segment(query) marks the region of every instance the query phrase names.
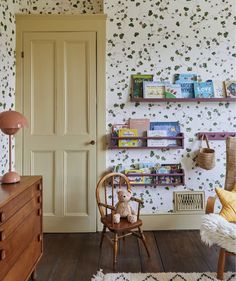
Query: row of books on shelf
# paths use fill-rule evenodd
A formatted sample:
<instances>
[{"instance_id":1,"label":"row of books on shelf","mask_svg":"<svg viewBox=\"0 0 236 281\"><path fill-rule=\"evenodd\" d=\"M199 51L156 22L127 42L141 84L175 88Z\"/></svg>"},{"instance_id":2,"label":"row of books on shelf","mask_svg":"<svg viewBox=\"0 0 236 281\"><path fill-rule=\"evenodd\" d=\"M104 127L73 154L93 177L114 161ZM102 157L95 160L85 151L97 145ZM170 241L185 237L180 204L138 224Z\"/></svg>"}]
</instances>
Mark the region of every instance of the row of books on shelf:
<instances>
[{"instance_id":1,"label":"row of books on shelf","mask_svg":"<svg viewBox=\"0 0 236 281\"><path fill-rule=\"evenodd\" d=\"M126 124L117 124L113 125L112 130L112 146L125 147L140 147L144 146L151 147L162 147L174 146L179 145L179 141L176 139L167 139L170 137L177 137L180 133L180 127L179 122L152 122L148 119L129 119L129 122ZM155 139L155 137L162 137L159 139ZM141 137L148 137L144 139Z\"/></svg>"},{"instance_id":2,"label":"row of books on shelf","mask_svg":"<svg viewBox=\"0 0 236 281\"><path fill-rule=\"evenodd\" d=\"M128 177L131 184L162 184L160 185L166 184L170 184L176 185L185 183L183 179L184 175L181 164L163 164L143 163L138 164L127 167L121 166L123 165L118 165L114 167L114 172L119 172L124 174Z\"/></svg>"},{"instance_id":3,"label":"row of books on shelf","mask_svg":"<svg viewBox=\"0 0 236 281\"><path fill-rule=\"evenodd\" d=\"M153 81L153 74L137 74L131 75L131 94L133 98L145 98L149 99L168 98L211 98L215 97L222 98L226 97L231 98L236 98L236 80L226 81L212 81L214 80L201 81L200 77L196 74L192 73L185 74L174 74L174 84L169 81Z\"/></svg>"}]
</instances>

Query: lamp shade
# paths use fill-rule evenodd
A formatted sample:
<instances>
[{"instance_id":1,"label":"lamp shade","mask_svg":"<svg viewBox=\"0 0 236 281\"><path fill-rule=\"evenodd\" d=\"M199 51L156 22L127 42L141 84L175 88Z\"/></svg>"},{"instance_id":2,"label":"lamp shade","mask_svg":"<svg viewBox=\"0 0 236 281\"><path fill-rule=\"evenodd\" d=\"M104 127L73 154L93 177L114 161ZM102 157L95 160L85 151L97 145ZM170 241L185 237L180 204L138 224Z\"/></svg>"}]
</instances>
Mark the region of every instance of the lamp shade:
<instances>
[{"instance_id":1,"label":"lamp shade","mask_svg":"<svg viewBox=\"0 0 236 281\"><path fill-rule=\"evenodd\" d=\"M27 127L28 125L27 119L20 113L16 111L6 111L1 113L0 114L0 128L3 133L8 135L9 137L9 171L3 175L2 179L2 183L7 184L15 183L20 181L20 176L17 172L13 171L12 170L12 156L11 158L12 152L12 135L14 135L19 129L23 127Z\"/></svg>"},{"instance_id":2,"label":"lamp shade","mask_svg":"<svg viewBox=\"0 0 236 281\"><path fill-rule=\"evenodd\" d=\"M16 133L20 128L24 127L28 127L28 123L26 118L20 113L16 111L10 110L11 111L7 111L0 113L0 128L2 131L4 133L8 135L12 135Z\"/></svg>"}]
</instances>

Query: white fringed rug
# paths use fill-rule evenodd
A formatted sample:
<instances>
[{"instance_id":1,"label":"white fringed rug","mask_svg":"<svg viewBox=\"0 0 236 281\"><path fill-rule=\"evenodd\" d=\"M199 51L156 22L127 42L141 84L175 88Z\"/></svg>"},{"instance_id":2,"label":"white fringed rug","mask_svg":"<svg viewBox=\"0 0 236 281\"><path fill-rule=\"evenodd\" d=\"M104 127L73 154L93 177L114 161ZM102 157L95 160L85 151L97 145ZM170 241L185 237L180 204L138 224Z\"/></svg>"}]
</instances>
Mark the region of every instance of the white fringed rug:
<instances>
[{"instance_id":1,"label":"white fringed rug","mask_svg":"<svg viewBox=\"0 0 236 281\"><path fill-rule=\"evenodd\" d=\"M92 279L91 281L219 281L216 277L216 273L113 273L104 274L100 270ZM224 274L224 281L236 281L236 273L228 272Z\"/></svg>"}]
</instances>

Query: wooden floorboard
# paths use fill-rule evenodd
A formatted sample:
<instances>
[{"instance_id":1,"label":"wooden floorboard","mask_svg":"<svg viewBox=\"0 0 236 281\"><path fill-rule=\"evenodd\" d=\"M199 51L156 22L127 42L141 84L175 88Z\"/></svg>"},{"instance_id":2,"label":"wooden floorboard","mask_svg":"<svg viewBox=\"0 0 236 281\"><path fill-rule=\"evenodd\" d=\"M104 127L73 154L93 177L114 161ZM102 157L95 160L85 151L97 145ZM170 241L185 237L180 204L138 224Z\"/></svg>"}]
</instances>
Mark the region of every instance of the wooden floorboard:
<instances>
[{"instance_id":1,"label":"wooden floorboard","mask_svg":"<svg viewBox=\"0 0 236 281\"><path fill-rule=\"evenodd\" d=\"M118 258L117 271L122 272L195 272L216 271L219 251L218 247L208 247L201 242L200 238L199 231L158 231L154 232L145 232L147 242L151 255L149 259L142 243L132 236L120 241ZM105 239L101 251L99 247L100 237L100 233L85 233L81 234L44 234L44 254L37 268L37 281L90 281L92 276L102 267L104 273L112 272L112 263L113 253L112 248ZM236 258L232 256L226 257L226 271L236 271Z\"/></svg>"}]
</instances>

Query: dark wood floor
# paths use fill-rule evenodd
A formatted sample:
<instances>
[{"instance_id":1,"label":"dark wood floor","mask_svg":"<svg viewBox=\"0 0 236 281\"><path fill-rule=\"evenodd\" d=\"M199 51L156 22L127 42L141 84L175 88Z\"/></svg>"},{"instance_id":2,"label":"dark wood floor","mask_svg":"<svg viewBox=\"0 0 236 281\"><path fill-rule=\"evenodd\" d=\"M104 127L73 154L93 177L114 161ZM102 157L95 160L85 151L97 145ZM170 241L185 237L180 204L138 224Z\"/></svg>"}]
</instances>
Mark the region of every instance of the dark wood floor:
<instances>
[{"instance_id":1,"label":"dark wood floor","mask_svg":"<svg viewBox=\"0 0 236 281\"><path fill-rule=\"evenodd\" d=\"M151 258L148 258L143 245L134 237L130 237L126 238L125 242L121 241L119 254L117 271L123 272L197 272L216 271L218 256L218 247L213 247L209 248L201 243L198 231L157 231L155 232L145 232L146 237L151 253ZM37 281L90 281L91 277L98 270L102 268L104 272L112 272L112 249L109 243L105 239L101 252L99 248L100 233L90 233L88 234L45 234L44 239L44 254L37 268L37 272L38 276ZM227 271L236 271L236 258L232 257L227 257L226 266Z\"/></svg>"}]
</instances>

